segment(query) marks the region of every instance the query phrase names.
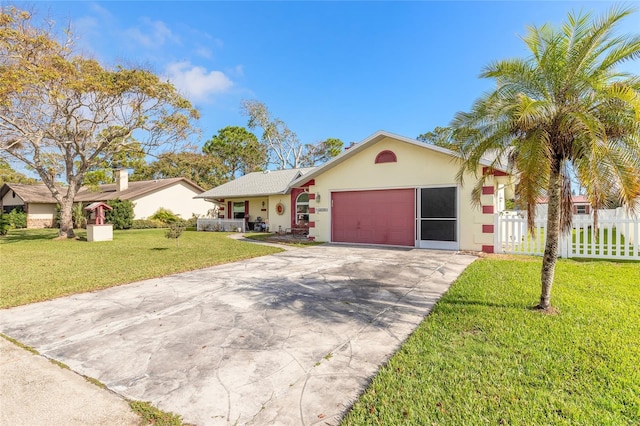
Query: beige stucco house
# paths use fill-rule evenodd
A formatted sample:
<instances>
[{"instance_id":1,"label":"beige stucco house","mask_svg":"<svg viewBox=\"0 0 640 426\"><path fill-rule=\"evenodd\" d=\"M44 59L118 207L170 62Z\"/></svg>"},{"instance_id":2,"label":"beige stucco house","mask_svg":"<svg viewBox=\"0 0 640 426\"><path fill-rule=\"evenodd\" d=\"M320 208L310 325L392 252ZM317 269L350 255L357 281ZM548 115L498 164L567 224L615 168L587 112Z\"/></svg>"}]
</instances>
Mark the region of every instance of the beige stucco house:
<instances>
[{"instance_id":1,"label":"beige stucco house","mask_svg":"<svg viewBox=\"0 0 640 426\"><path fill-rule=\"evenodd\" d=\"M184 219L190 218L193 214L205 215L212 205L201 199L195 197L205 190L186 178L174 178L132 182L128 182L128 174L126 170L118 170L117 175L117 180L115 184L100 185L96 191L86 187L81 187L73 202L91 203L98 201L107 201L116 199L129 200L134 203L134 219L143 219L152 215L161 207L170 210ZM31 185L23 184L4 184L0 190L0 207L5 213L17 207L27 212L27 228L36 228L53 227L56 213L56 207L57 203L46 186L42 184ZM61 191L66 190L61 187Z\"/></svg>"},{"instance_id":2,"label":"beige stucco house","mask_svg":"<svg viewBox=\"0 0 640 426\"><path fill-rule=\"evenodd\" d=\"M244 218L251 224L259 216L268 223L270 232L304 230L312 240L339 243L374 244L410 247L493 252L494 212L504 209L504 200L513 197L513 180L494 160L487 159L474 175L465 176L464 187L455 182L460 160L458 153L384 131L380 131L354 145L323 165L315 168L251 173L196 196L219 204L224 218ZM480 206L472 207L471 192L475 182L483 173L490 174L487 185L483 186Z\"/></svg>"}]
</instances>

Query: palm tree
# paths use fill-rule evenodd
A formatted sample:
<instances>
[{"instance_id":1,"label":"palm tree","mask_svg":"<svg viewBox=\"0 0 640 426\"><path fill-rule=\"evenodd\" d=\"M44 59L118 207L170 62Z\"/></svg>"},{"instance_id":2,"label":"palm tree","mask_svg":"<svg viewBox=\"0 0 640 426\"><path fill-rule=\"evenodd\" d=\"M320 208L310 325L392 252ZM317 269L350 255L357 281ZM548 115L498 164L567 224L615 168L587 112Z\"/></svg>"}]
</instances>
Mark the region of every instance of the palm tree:
<instances>
[{"instance_id":1,"label":"palm tree","mask_svg":"<svg viewBox=\"0 0 640 426\"><path fill-rule=\"evenodd\" d=\"M480 76L496 80L496 88L476 101L468 113L458 113L451 124L460 143L464 161L458 173L460 183L465 173L476 173L484 154L491 153L498 158L509 158L507 168L520 179L515 193L521 202L527 205L529 230L533 230L536 198L548 196L547 233L541 273L542 292L537 308L549 311L560 233L571 231L572 213L570 179L572 172L579 179L595 212L612 199L630 207L634 206L640 193L640 77L615 69L622 62L640 58L640 35L618 36L614 32L618 23L632 13L632 9L615 7L598 19L591 19L591 14L569 13L567 22L559 29L550 26L530 27L523 39L532 55L525 59L511 59L490 63ZM482 187L490 176L481 176L473 192L474 203L479 204ZM596 213L594 231L597 226Z\"/></svg>"}]
</instances>

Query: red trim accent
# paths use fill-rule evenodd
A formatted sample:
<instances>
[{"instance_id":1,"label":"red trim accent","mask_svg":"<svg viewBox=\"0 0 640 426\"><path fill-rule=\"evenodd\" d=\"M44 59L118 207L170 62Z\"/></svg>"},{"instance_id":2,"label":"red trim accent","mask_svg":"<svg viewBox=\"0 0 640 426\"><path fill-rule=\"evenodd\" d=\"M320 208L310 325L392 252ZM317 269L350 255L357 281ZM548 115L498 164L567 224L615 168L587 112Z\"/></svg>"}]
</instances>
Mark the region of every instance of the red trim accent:
<instances>
[{"instance_id":1,"label":"red trim accent","mask_svg":"<svg viewBox=\"0 0 640 426\"><path fill-rule=\"evenodd\" d=\"M315 222L313 221L309 221L308 227L311 228L315 228Z\"/></svg>"},{"instance_id":2,"label":"red trim accent","mask_svg":"<svg viewBox=\"0 0 640 426\"><path fill-rule=\"evenodd\" d=\"M315 193L309 193L309 200L315 200Z\"/></svg>"},{"instance_id":3,"label":"red trim accent","mask_svg":"<svg viewBox=\"0 0 640 426\"><path fill-rule=\"evenodd\" d=\"M489 233L494 233L494 225L491 225L486 224L482 225L482 233L488 234Z\"/></svg>"},{"instance_id":4,"label":"red trim accent","mask_svg":"<svg viewBox=\"0 0 640 426\"><path fill-rule=\"evenodd\" d=\"M490 205L486 206L482 206L482 213L485 214L493 214L494 212L494 206Z\"/></svg>"},{"instance_id":5,"label":"red trim accent","mask_svg":"<svg viewBox=\"0 0 640 426\"><path fill-rule=\"evenodd\" d=\"M229 201L227 203L227 219L232 219L232 213L233 215L232 203L233 202Z\"/></svg>"},{"instance_id":6,"label":"red trim accent","mask_svg":"<svg viewBox=\"0 0 640 426\"><path fill-rule=\"evenodd\" d=\"M223 205L219 207L220 212L221 211L225 211L225 206Z\"/></svg>"},{"instance_id":7,"label":"red trim accent","mask_svg":"<svg viewBox=\"0 0 640 426\"><path fill-rule=\"evenodd\" d=\"M314 208L316 207L310 207L309 210L309 214L314 214L316 209Z\"/></svg>"},{"instance_id":8,"label":"red trim accent","mask_svg":"<svg viewBox=\"0 0 640 426\"><path fill-rule=\"evenodd\" d=\"M308 240L313 241L315 241L315 238L317 237L313 236L308 236L308 238L307 236Z\"/></svg>"},{"instance_id":9,"label":"red trim accent","mask_svg":"<svg viewBox=\"0 0 640 426\"><path fill-rule=\"evenodd\" d=\"M502 171L493 169L490 169L492 168L484 166L482 170L483 175L487 175L500 176L508 176L508 174Z\"/></svg>"},{"instance_id":10,"label":"red trim accent","mask_svg":"<svg viewBox=\"0 0 640 426\"><path fill-rule=\"evenodd\" d=\"M384 150L380 152L376 156L375 160L375 164L383 163L396 162L397 162L397 158L396 154L392 151L388 150Z\"/></svg>"},{"instance_id":11,"label":"red trim accent","mask_svg":"<svg viewBox=\"0 0 640 426\"><path fill-rule=\"evenodd\" d=\"M485 253L494 253L494 246L490 245L482 245L482 247L481 251Z\"/></svg>"},{"instance_id":12,"label":"red trim accent","mask_svg":"<svg viewBox=\"0 0 640 426\"><path fill-rule=\"evenodd\" d=\"M245 200L245 204L244 209L245 218L248 218L249 212L249 201L247 200Z\"/></svg>"},{"instance_id":13,"label":"red trim accent","mask_svg":"<svg viewBox=\"0 0 640 426\"><path fill-rule=\"evenodd\" d=\"M495 193L495 189L494 186L483 186L482 189L482 194L485 195L492 195Z\"/></svg>"}]
</instances>

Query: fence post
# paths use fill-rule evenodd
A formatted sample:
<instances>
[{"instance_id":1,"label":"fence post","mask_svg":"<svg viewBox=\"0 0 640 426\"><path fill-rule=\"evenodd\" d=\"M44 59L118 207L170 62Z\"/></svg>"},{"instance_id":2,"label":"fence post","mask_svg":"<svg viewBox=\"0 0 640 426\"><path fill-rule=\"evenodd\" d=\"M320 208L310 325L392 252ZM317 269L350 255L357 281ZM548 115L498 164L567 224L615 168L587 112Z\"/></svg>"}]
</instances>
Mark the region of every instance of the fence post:
<instances>
[{"instance_id":1,"label":"fence post","mask_svg":"<svg viewBox=\"0 0 640 426\"><path fill-rule=\"evenodd\" d=\"M501 224L499 218L500 214L498 213L494 213L494 253L503 253L503 249L501 243L501 237L502 239L501 232Z\"/></svg>"},{"instance_id":2,"label":"fence post","mask_svg":"<svg viewBox=\"0 0 640 426\"><path fill-rule=\"evenodd\" d=\"M559 257L566 258L570 257L569 256L569 250L571 242L571 234L561 233L559 239Z\"/></svg>"}]
</instances>

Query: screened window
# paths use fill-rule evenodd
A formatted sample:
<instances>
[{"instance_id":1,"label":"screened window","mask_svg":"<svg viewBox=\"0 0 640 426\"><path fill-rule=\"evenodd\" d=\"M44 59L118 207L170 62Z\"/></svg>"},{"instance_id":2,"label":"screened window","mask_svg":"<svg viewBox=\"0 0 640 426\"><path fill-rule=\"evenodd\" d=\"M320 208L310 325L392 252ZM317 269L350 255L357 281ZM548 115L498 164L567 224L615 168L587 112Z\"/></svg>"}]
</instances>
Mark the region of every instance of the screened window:
<instances>
[{"instance_id":1,"label":"screened window","mask_svg":"<svg viewBox=\"0 0 640 426\"><path fill-rule=\"evenodd\" d=\"M233 218L236 219L243 219L245 216L245 203L243 202L234 202L233 205Z\"/></svg>"}]
</instances>

